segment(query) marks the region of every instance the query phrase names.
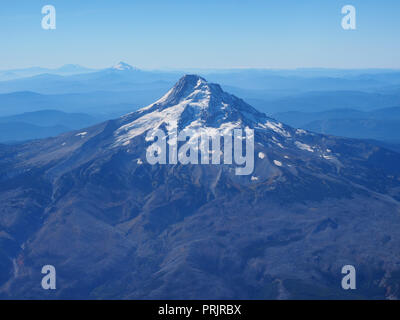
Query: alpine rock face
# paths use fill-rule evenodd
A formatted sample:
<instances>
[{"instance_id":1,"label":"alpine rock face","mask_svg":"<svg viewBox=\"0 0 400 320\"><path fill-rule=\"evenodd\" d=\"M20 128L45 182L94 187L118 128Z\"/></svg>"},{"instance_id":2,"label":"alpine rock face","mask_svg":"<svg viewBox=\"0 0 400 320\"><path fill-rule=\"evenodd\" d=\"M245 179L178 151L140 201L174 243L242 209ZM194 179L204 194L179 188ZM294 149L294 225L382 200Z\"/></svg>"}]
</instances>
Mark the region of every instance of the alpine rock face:
<instances>
[{"instance_id":1,"label":"alpine rock face","mask_svg":"<svg viewBox=\"0 0 400 320\"><path fill-rule=\"evenodd\" d=\"M149 106L115 120L53 138L0 148L0 296L6 298L211 299L365 298L398 298L400 294L399 282L400 266L400 154L379 147L366 142L323 135L289 127L259 112L242 100L223 91L221 87L195 75L186 75L159 100ZM254 168L249 175L236 176L233 164L149 164L145 154L150 142L145 138L150 130L159 129L170 135L174 127L179 131L190 129L219 134L235 129L251 129L254 133ZM40 288L41 268L45 265L54 265L57 271L57 291L47 291ZM344 265L354 265L357 271L357 291L341 289L342 269Z\"/></svg>"}]
</instances>

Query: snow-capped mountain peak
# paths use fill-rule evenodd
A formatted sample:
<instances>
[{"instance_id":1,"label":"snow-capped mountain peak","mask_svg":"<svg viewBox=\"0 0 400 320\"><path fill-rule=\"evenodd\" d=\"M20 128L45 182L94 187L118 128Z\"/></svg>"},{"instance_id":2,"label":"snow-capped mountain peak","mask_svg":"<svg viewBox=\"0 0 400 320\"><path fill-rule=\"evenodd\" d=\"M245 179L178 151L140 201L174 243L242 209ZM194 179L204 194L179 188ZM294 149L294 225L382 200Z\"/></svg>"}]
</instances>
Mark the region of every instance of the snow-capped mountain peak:
<instances>
[{"instance_id":1,"label":"snow-capped mountain peak","mask_svg":"<svg viewBox=\"0 0 400 320\"><path fill-rule=\"evenodd\" d=\"M217 129L239 127L256 127L259 122L264 123L269 118L264 114L258 111L240 99L223 91L221 87L217 84L210 83L202 77L195 75L185 75L160 99L154 103L135 112L123 117L123 124L117 131L117 142L124 144L134 137L154 128L159 128L164 125L167 128L177 127L180 131L185 128L196 129L200 127Z\"/></svg>"},{"instance_id":2,"label":"snow-capped mountain peak","mask_svg":"<svg viewBox=\"0 0 400 320\"><path fill-rule=\"evenodd\" d=\"M120 71L132 71L137 69L132 66L126 63L121 61L122 62L120 62L112 67L112 69Z\"/></svg>"},{"instance_id":3,"label":"snow-capped mountain peak","mask_svg":"<svg viewBox=\"0 0 400 320\"><path fill-rule=\"evenodd\" d=\"M197 75L185 75L160 99L154 103L137 111L120 118L118 127L114 132L114 138L113 147L130 146L133 139L145 135L154 129L160 129L168 135L173 135L176 131L191 130L197 134L205 133L209 136L221 135L231 132L235 129L253 129L257 139L257 143L264 148L268 146L270 153L272 148L278 150L296 150L306 155L318 158L336 165L340 165L335 156L329 153L324 145L315 143L315 134L303 130L295 129L271 118L258 111L241 99L224 91L220 85L212 83ZM277 163L282 163L283 159L279 159Z\"/></svg>"},{"instance_id":4,"label":"snow-capped mountain peak","mask_svg":"<svg viewBox=\"0 0 400 320\"><path fill-rule=\"evenodd\" d=\"M139 110L139 113L144 114L172 108L182 110L185 122L197 120L202 121L206 124L213 127L219 126L221 123L231 121L247 123L252 122L253 125L260 120L266 118L265 114L258 111L240 99L230 94L223 91L220 85L208 82L202 77L195 75L185 75L160 99L152 104Z\"/></svg>"}]
</instances>

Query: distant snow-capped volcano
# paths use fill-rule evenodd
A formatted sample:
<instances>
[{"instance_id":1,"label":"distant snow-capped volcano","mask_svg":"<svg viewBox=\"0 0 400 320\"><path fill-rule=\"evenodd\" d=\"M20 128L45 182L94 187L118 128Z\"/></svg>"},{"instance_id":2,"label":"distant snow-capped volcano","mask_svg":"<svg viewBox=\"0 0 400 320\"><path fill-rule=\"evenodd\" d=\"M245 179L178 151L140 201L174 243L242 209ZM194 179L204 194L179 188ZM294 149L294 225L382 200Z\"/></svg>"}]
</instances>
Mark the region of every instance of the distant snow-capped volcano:
<instances>
[{"instance_id":1,"label":"distant snow-capped volcano","mask_svg":"<svg viewBox=\"0 0 400 320\"><path fill-rule=\"evenodd\" d=\"M126 63L121 61L122 62L120 62L112 67L112 69L120 71L131 71L136 70L138 69Z\"/></svg>"}]
</instances>

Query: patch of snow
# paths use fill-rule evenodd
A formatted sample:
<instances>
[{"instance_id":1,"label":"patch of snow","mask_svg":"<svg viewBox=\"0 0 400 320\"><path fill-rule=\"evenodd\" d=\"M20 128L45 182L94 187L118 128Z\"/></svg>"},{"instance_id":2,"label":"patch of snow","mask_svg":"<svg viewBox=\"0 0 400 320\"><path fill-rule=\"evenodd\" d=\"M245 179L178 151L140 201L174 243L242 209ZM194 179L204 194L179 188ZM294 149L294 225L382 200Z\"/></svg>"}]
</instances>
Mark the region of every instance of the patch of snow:
<instances>
[{"instance_id":1,"label":"patch of snow","mask_svg":"<svg viewBox=\"0 0 400 320\"><path fill-rule=\"evenodd\" d=\"M189 102L185 101L177 105L158 112L158 110L148 113L128 124L121 126L116 132L117 139L116 140L116 145L122 145L126 142L152 129L157 129L164 123L169 127L173 127L178 121L182 112L184 111L185 107Z\"/></svg>"},{"instance_id":2,"label":"patch of snow","mask_svg":"<svg viewBox=\"0 0 400 320\"><path fill-rule=\"evenodd\" d=\"M300 142L298 141L296 141L295 144L299 149L311 152L315 152L314 151L311 146L308 145Z\"/></svg>"},{"instance_id":3,"label":"patch of snow","mask_svg":"<svg viewBox=\"0 0 400 320\"><path fill-rule=\"evenodd\" d=\"M307 134L307 131L306 131L302 129L297 129L296 132L296 134L300 135L304 135Z\"/></svg>"},{"instance_id":4,"label":"patch of snow","mask_svg":"<svg viewBox=\"0 0 400 320\"><path fill-rule=\"evenodd\" d=\"M275 141L272 142L274 143L278 146L283 149L285 149L283 145L279 142Z\"/></svg>"},{"instance_id":5,"label":"patch of snow","mask_svg":"<svg viewBox=\"0 0 400 320\"><path fill-rule=\"evenodd\" d=\"M267 121L267 122L263 124L261 123L257 124L262 128L267 129L267 128L272 130L277 133L287 138L291 137L290 133L286 131L283 127L282 123L277 122Z\"/></svg>"},{"instance_id":6,"label":"patch of snow","mask_svg":"<svg viewBox=\"0 0 400 320\"><path fill-rule=\"evenodd\" d=\"M82 132L75 135L77 136L81 136L83 138L89 133L85 132Z\"/></svg>"},{"instance_id":7,"label":"patch of snow","mask_svg":"<svg viewBox=\"0 0 400 320\"><path fill-rule=\"evenodd\" d=\"M251 181L255 181L259 180L259 178L255 176L252 176L251 179Z\"/></svg>"},{"instance_id":8,"label":"patch of snow","mask_svg":"<svg viewBox=\"0 0 400 320\"><path fill-rule=\"evenodd\" d=\"M273 161L276 166L282 167L282 163L279 161L275 160Z\"/></svg>"}]
</instances>

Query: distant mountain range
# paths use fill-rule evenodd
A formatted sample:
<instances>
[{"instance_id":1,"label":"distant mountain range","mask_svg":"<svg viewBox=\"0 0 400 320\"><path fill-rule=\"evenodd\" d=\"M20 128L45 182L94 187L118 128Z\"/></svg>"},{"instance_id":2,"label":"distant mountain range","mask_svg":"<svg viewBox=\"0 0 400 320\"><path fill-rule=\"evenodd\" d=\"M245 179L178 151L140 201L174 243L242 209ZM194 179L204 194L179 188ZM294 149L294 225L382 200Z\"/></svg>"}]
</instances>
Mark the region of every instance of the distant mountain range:
<instances>
[{"instance_id":1,"label":"distant mountain range","mask_svg":"<svg viewBox=\"0 0 400 320\"><path fill-rule=\"evenodd\" d=\"M392 143L400 143L400 107L394 107L390 108L384 108L367 112L350 109L337 109L320 112L304 112L294 111L274 114L273 117L297 128L301 128L320 133L354 138L379 140Z\"/></svg>"},{"instance_id":2,"label":"distant mountain range","mask_svg":"<svg viewBox=\"0 0 400 320\"><path fill-rule=\"evenodd\" d=\"M10 143L45 138L58 135L62 133L76 129L87 127L103 120L101 117L95 117L87 114L73 113L66 113L54 110L45 110L41 111L31 112L5 117L0 117L0 143Z\"/></svg>"},{"instance_id":3,"label":"distant mountain range","mask_svg":"<svg viewBox=\"0 0 400 320\"><path fill-rule=\"evenodd\" d=\"M22 113L47 110L56 110L68 113L86 113L94 115L106 115L110 118L119 116L129 111L138 109L141 105L145 105L153 101L164 92L167 85L163 84L158 86L154 85L151 89L135 90L120 92L115 92L101 91L86 93L73 93L45 95L32 92L17 92L4 94L0 94L0 116L6 116L17 115Z\"/></svg>"},{"instance_id":4,"label":"distant mountain range","mask_svg":"<svg viewBox=\"0 0 400 320\"><path fill-rule=\"evenodd\" d=\"M261 96L258 98L256 94L240 90L247 99L260 109L269 114L273 114L292 111L309 112L322 112L329 111L333 109L354 109L362 111L371 111L382 108L391 108L400 104L400 85L398 90L386 91L373 91L369 92L355 91L313 91L281 97L266 99ZM236 93L235 89L232 90Z\"/></svg>"},{"instance_id":5,"label":"distant mountain range","mask_svg":"<svg viewBox=\"0 0 400 320\"><path fill-rule=\"evenodd\" d=\"M18 145L0 146L0 298L131 299L320 299L399 298L400 249L400 154L365 141L327 136L293 128L269 117L235 96L228 94L221 87L195 75L187 75L180 79L161 99L142 109L82 130L62 134L56 137ZM179 131L189 128L219 134L228 128L253 128L255 141L255 162L253 172L247 176L235 176L235 164L207 165L159 164L151 165L146 161L147 131L157 128L169 131L176 124ZM52 292L40 289L42 265L53 264L57 271L57 290ZM341 267L353 264L357 271L357 290L341 290Z\"/></svg>"},{"instance_id":6,"label":"distant mountain range","mask_svg":"<svg viewBox=\"0 0 400 320\"><path fill-rule=\"evenodd\" d=\"M204 70L199 73L214 81L220 83L229 90L242 90L241 96L263 99L274 97L282 97L297 94L320 91L331 92L351 91L359 95L366 92L375 92L385 90L398 90L400 83L400 70L328 70L301 69L293 70L259 70L245 69L243 70ZM162 82L174 83L186 71L147 71L138 69L122 61L112 67L99 70L87 69L79 66L69 65L54 70L41 68L3 71L10 73L18 71L25 76L15 79L0 79L10 81L0 81L0 93L8 93L18 91L32 91L44 94L77 93L97 91L119 91L134 90L150 84Z\"/></svg>"},{"instance_id":7,"label":"distant mountain range","mask_svg":"<svg viewBox=\"0 0 400 320\"><path fill-rule=\"evenodd\" d=\"M398 111L394 107L400 105L400 72L396 70L373 70L298 69L296 70L202 70L208 79L221 83L223 88L244 99L261 111L295 127L307 129L316 132L356 138L379 140L389 146L398 143L400 136L397 129L399 122ZM122 61L112 67L99 70L95 70L73 65L66 65L58 69L34 68L4 71L18 73L17 79L0 82L0 117L5 117L46 110L57 110L65 114L74 113L87 114L97 119L102 120L115 118L149 104L171 87L183 73L179 71L143 71ZM52 136L71 129L78 128L80 124L93 124L93 122L80 122L77 117L77 124L56 128L58 123L49 123L44 127L39 123L30 122L24 129L23 120L14 125L14 121L3 121L1 130L6 133L0 138L0 142L19 141L27 137L37 138Z\"/></svg>"},{"instance_id":8,"label":"distant mountain range","mask_svg":"<svg viewBox=\"0 0 400 320\"><path fill-rule=\"evenodd\" d=\"M96 70L94 69L87 68L79 65L73 64L67 64L59 68L50 69L50 68L35 67L20 69L0 70L0 81L13 80L19 78L29 77L36 76L42 74L70 75L77 74L93 72Z\"/></svg>"},{"instance_id":9,"label":"distant mountain range","mask_svg":"<svg viewBox=\"0 0 400 320\"><path fill-rule=\"evenodd\" d=\"M43 94L57 94L86 93L98 91L109 91L113 92L128 91L133 91L141 89L151 89L156 88L165 83L169 86L175 82L181 73L142 71L123 62L121 62L112 67L100 70L95 70L91 72L80 72L67 75L59 72L41 73L28 77L24 77L12 80L4 81L0 81L0 93L8 93L22 91L31 91Z\"/></svg>"}]
</instances>

